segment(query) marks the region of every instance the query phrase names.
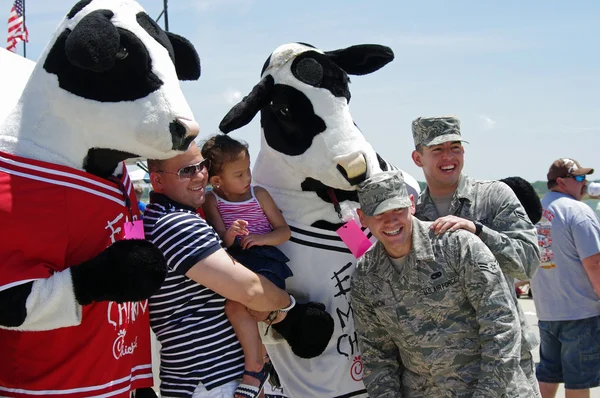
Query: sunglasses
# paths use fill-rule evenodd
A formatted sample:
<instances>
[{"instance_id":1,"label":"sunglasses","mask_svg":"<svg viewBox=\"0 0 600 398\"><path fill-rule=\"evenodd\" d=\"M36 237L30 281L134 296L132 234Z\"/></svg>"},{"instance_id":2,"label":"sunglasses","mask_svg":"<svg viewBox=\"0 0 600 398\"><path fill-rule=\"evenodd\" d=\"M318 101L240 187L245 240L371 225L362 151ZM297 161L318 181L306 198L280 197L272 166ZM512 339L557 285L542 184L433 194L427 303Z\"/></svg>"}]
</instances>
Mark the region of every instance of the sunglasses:
<instances>
[{"instance_id":1,"label":"sunglasses","mask_svg":"<svg viewBox=\"0 0 600 398\"><path fill-rule=\"evenodd\" d=\"M579 175L575 176L570 175L565 177L566 178L572 178L576 180L578 182L582 182L586 180L586 176L584 175Z\"/></svg>"},{"instance_id":2,"label":"sunglasses","mask_svg":"<svg viewBox=\"0 0 600 398\"><path fill-rule=\"evenodd\" d=\"M210 159L204 159L204 160L196 164L185 166L181 168L175 173L162 170L158 170L157 172L162 173L173 174L178 176L180 180L190 179L196 175L201 172L207 174L210 167Z\"/></svg>"}]
</instances>

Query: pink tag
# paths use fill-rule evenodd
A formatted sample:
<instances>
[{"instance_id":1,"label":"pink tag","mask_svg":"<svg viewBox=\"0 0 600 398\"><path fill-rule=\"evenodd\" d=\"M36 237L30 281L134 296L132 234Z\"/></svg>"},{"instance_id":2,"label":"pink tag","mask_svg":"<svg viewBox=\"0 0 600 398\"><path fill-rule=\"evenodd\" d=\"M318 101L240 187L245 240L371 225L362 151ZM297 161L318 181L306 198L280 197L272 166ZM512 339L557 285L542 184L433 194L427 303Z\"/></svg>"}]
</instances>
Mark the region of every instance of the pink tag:
<instances>
[{"instance_id":1,"label":"pink tag","mask_svg":"<svg viewBox=\"0 0 600 398\"><path fill-rule=\"evenodd\" d=\"M364 254L372 245L371 241L367 238L359 226L354 220L350 220L336 231L342 240L350 250L355 257L358 258Z\"/></svg>"},{"instance_id":2,"label":"pink tag","mask_svg":"<svg viewBox=\"0 0 600 398\"><path fill-rule=\"evenodd\" d=\"M136 220L132 222L126 222L124 225L124 235L125 239L145 239L143 224L143 220Z\"/></svg>"}]
</instances>

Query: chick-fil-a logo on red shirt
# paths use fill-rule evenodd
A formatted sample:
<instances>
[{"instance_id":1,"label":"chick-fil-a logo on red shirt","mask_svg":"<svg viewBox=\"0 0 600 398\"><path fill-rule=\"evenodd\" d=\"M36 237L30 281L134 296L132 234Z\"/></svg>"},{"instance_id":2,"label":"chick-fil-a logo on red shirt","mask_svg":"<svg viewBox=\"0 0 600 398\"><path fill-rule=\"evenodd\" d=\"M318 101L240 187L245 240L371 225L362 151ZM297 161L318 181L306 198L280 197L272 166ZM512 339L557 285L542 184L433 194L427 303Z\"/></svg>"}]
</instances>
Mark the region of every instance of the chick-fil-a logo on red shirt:
<instances>
[{"instance_id":1,"label":"chick-fil-a logo on red shirt","mask_svg":"<svg viewBox=\"0 0 600 398\"><path fill-rule=\"evenodd\" d=\"M131 340L127 340L127 326L135 322L141 315L145 314L148 308L148 300L138 302L129 302L123 303L109 302L108 307L108 323L112 325L117 333L113 346L113 356L118 359L126 355L133 354L138 345L137 335Z\"/></svg>"}]
</instances>

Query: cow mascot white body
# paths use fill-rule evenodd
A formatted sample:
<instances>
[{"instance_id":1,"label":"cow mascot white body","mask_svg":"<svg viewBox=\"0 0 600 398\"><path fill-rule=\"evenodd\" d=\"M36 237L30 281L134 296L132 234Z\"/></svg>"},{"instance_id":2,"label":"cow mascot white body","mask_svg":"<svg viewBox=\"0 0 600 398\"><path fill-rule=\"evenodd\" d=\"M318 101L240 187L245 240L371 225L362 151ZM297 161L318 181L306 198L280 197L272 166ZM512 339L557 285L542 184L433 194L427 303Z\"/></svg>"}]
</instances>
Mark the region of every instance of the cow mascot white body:
<instances>
[{"instance_id":1,"label":"cow mascot white body","mask_svg":"<svg viewBox=\"0 0 600 398\"><path fill-rule=\"evenodd\" d=\"M292 229L292 239L279 247L291 260L289 265L295 275L286 281L288 290L300 301L315 301L324 303L335 321L334 335L324 353L316 358L304 359L296 355L287 343L265 338L269 355L278 373L283 388L267 387L266 396L313 397L361 397L368 396L362 380L362 365L349 298L350 279L355 269L356 259L334 231L350 219L358 204L355 186L371 175L394 167L381 158L366 140L352 120L348 104L350 97L348 74L361 75L376 71L393 59L393 52L387 47L375 45L360 45L326 53L307 44L293 43L278 47L266 61L262 73L262 79L247 97L230 111L221 122L220 130L227 133L249 123L260 110L262 131L261 147L253 172L255 183L268 189ZM411 194L418 195L419 187L416 179L404 173Z\"/></svg>"},{"instance_id":2,"label":"cow mascot white body","mask_svg":"<svg viewBox=\"0 0 600 398\"><path fill-rule=\"evenodd\" d=\"M63 20L36 64L20 98L0 128L0 349L0 397L62 396L77 397L127 397L135 389L139 396L153 395L147 298L159 288L165 277L166 263L159 250L139 237L137 202L123 161L129 157L168 158L184 151L198 133L198 126L179 86L179 80L196 80L200 74L200 61L192 45L182 37L165 32L147 15L139 4L130 0L84 0L76 4Z\"/></svg>"}]
</instances>

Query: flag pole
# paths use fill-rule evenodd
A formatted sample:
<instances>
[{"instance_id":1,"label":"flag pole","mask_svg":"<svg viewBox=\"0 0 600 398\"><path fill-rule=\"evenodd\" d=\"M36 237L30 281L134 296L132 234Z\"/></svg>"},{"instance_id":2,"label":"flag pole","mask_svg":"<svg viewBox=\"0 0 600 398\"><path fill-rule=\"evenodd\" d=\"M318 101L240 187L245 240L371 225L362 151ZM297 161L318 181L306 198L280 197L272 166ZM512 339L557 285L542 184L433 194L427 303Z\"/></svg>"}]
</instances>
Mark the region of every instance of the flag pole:
<instances>
[{"instance_id":1,"label":"flag pole","mask_svg":"<svg viewBox=\"0 0 600 398\"><path fill-rule=\"evenodd\" d=\"M29 40L28 39L28 35L26 25L26 17L25 4L25 0L23 0L23 33L25 33L25 39ZM25 59L26 57L26 40L22 40L23 48L23 55Z\"/></svg>"},{"instance_id":2,"label":"flag pole","mask_svg":"<svg viewBox=\"0 0 600 398\"><path fill-rule=\"evenodd\" d=\"M164 6L164 10L163 8L165 20L165 31L169 32L168 15L168 9L167 11L168 4L167 6L168 0L163 0Z\"/></svg>"}]
</instances>

